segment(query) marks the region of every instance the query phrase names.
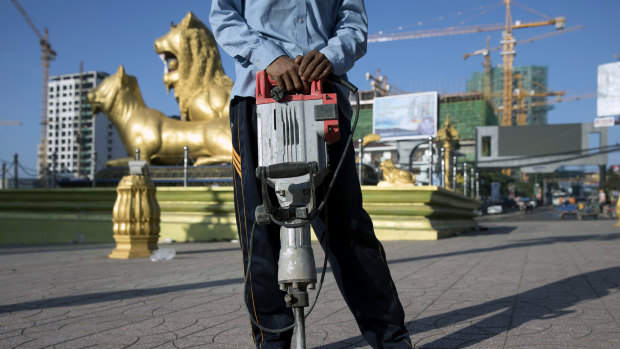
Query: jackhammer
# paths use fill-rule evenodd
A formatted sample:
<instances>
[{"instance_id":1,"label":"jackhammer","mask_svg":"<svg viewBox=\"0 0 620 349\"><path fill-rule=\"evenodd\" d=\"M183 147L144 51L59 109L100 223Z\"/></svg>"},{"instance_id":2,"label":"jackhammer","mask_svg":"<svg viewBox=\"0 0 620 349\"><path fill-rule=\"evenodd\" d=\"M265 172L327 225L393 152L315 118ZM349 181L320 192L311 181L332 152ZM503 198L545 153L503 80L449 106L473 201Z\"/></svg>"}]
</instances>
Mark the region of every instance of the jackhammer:
<instances>
[{"instance_id":1,"label":"jackhammer","mask_svg":"<svg viewBox=\"0 0 620 349\"><path fill-rule=\"evenodd\" d=\"M344 86L355 94L357 102L356 116L341 159L321 202L317 207L316 190L330 171L327 147L340 139L338 116L337 93L325 93L325 81L313 81L308 94L290 94L277 85L265 72L257 72L256 85L256 101L258 156L256 175L260 181L263 203L255 208L256 221L252 229L246 275L249 275L252 259L253 235L257 224L269 224L273 222L280 226L280 248L278 264L278 282L280 290L287 292L284 298L287 306L293 310L294 324L280 329L270 329L260 325L252 316L246 302L246 308L252 322L264 331L279 333L295 328L297 349L305 349L305 320L316 304L325 273L328 253L326 244L325 258L321 277L314 301L306 316L303 308L310 306L308 291L315 289L317 281L316 269L311 243L310 223L323 208L350 146L359 115L359 97L356 87L346 81L333 77L329 79ZM268 188L274 189L279 205L271 204Z\"/></svg>"}]
</instances>

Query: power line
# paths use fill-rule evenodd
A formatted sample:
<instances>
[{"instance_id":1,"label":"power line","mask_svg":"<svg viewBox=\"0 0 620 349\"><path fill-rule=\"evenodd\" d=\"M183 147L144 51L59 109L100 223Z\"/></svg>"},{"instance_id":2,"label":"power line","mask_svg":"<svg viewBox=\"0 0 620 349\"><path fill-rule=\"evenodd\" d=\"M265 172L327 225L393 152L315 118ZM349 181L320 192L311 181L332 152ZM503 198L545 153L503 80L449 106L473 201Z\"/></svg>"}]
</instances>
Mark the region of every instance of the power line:
<instances>
[{"instance_id":1,"label":"power line","mask_svg":"<svg viewBox=\"0 0 620 349\"><path fill-rule=\"evenodd\" d=\"M563 152L551 153L536 155L525 155L517 157L513 157L502 159L495 159L478 161L475 163L481 164L485 164L499 162L518 160L555 156L578 154L586 152L590 152L595 150L599 150L599 153L587 154L587 156L596 155L603 152L607 152L610 148L613 151L620 150L620 144L612 145L582 149L574 151L569 151Z\"/></svg>"},{"instance_id":2,"label":"power line","mask_svg":"<svg viewBox=\"0 0 620 349\"><path fill-rule=\"evenodd\" d=\"M549 164L560 163L580 159L595 156L606 154L608 153L620 151L620 146L615 146L608 149L602 150L596 153L584 154L571 157L567 157L559 159L550 160L524 164L517 166L506 166L502 165L501 167L524 167L537 166ZM511 161L516 159L512 159L500 160L493 160L493 162L502 161ZM543 155L546 156L553 156L552 154L550 155ZM481 162L477 162L476 165Z\"/></svg>"}]
</instances>

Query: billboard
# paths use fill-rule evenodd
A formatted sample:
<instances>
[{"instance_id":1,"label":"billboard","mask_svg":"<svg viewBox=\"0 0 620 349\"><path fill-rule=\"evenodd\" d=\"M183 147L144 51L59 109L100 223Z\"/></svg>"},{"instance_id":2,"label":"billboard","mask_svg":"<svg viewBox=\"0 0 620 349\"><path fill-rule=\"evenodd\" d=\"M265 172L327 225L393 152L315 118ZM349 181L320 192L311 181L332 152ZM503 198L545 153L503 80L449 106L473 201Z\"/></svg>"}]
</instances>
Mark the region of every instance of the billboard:
<instances>
[{"instance_id":1,"label":"billboard","mask_svg":"<svg viewBox=\"0 0 620 349\"><path fill-rule=\"evenodd\" d=\"M437 92L425 92L375 98L373 109L374 133L380 135L383 140L396 140L435 137L437 130L437 114L438 96Z\"/></svg>"},{"instance_id":2,"label":"billboard","mask_svg":"<svg viewBox=\"0 0 620 349\"><path fill-rule=\"evenodd\" d=\"M620 62L615 62L613 63L603 64L598 66L597 91L597 117L605 116L620 115Z\"/></svg>"}]
</instances>

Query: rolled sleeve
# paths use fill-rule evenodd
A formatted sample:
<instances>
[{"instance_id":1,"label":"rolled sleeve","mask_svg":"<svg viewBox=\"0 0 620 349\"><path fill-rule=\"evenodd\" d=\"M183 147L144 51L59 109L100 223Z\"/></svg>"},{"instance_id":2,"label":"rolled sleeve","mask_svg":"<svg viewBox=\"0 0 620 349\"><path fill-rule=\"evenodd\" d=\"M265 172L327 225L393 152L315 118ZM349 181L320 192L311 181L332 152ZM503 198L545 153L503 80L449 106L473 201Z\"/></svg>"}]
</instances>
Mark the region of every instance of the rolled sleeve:
<instances>
[{"instance_id":1,"label":"rolled sleeve","mask_svg":"<svg viewBox=\"0 0 620 349\"><path fill-rule=\"evenodd\" d=\"M276 43L266 38L258 32L252 29L241 16L243 3L239 0L213 0L209 20L216 40L224 50L228 54L244 66L253 65L259 70L263 70L278 57L287 53Z\"/></svg>"},{"instance_id":2,"label":"rolled sleeve","mask_svg":"<svg viewBox=\"0 0 620 349\"><path fill-rule=\"evenodd\" d=\"M334 36L330 38L326 46L320 50L332 64L335 75L342 75L352 68L356 60L362 57L366 53L367 45L368 20L363 1L361 0L345 0L340 7L338 13L338 22L335 27Z\"/></svg>"}]
</instances>

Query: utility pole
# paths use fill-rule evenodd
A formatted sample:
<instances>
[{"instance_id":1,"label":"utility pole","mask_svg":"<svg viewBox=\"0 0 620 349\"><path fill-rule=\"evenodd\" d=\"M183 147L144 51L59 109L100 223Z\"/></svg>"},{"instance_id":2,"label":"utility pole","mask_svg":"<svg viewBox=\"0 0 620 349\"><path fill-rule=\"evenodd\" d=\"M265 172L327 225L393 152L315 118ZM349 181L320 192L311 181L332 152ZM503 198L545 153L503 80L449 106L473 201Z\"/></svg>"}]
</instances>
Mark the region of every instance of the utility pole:
<instances>
[{"instance_id":1,"label":"utility pole","mask_svg":"<svg viewBox=\"0 0 620 349\"><path fill-rule=\"evenodd\" d=\"M472 166L470 172L471 170L471 189L470 187L471 196L474 197L475 193L475 170L474 166Z\"/></svg>"},{"instance_id":2,"label":"utility pole","mask_svg":"<svg viewBox=\"0 0 620 349\"><path fill-rule=\"evenodd\" d=\"M428 184L429 186L433 185L433 142L432 144L433 139L430 135L428 138L429 162L429 165L428 163L429 168L428 173Z\"/></svg>"},{"instance_id":3,"label":"utility pole","mask_svg":"<svg viewBox=\"0 0 620 349\"><path fill-rule=\"evenodd\" d=\"M19 166L18 159L18 155L16 152L14 155L14 188L17 189L18 189L19 185L18 184L18 164Z\"/></svg>"},{"instance_id":4,"label":"utility pole","mask_svg":"<svg viewBox=\"0 0 620 349\"><path fill-rule=\"evenodd\" d=\"M445 179L446 175L445 150L446 149L442 147L441 150L441 177L440 184L441 182L441 187L444 188L446 187Z\"/></svg>"},{"instance_id":5,"label":"utility pole","mask_svg":"<svg viewBox=\"0 0 620 349\"><path fill-rule=\"evenodd\" d=\"M91 172L92 186L93 188L96 187L96 173L97 167L96 169L97 163L97 151L93 150L91 157Z\"/></svg>"},{"instance_id":6,"label":"utility pole","mask_svg":"<svg viewBox=\"0 0 620 349\"><path fill-rule=\"evenodd\" d=\"M454 192L456 192L457 176L457 157L455 153L452 158L452 187Z\"/></svg>"},{"instance_id":7,"label":"utility pole","mask_svg":"<svg viewBox=\"0 0 620 349\"><path fill-rule=\"evenodd\" d=\"M468 163L464 162L463 167L463 176L464 180L463 183L463 195L466 196L467 196L468 177L467 172L467 164Z\"/></svg>"},{"instance_id":8,"label":"utility pole","mask_svg":"<svg viewBox=\"0 0 620 349\"><path fill-rule=\"evenodd\" d=\"M52 156L52 180L51 187L54 188L56 187L56 166L57 156L57 152L55 151Z\"/></svg>"},{"instance_id":9,"label":"utility pole","mask_svg":"<svg viewBox=\"0 0 620 349\"><path fill-rule=\"evenodd\" d=\"M2 166L2 189L5 190L6 188L6 163L3 163Z\"/></svg>"}]
</instances>

